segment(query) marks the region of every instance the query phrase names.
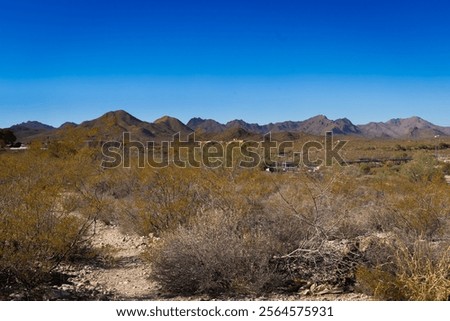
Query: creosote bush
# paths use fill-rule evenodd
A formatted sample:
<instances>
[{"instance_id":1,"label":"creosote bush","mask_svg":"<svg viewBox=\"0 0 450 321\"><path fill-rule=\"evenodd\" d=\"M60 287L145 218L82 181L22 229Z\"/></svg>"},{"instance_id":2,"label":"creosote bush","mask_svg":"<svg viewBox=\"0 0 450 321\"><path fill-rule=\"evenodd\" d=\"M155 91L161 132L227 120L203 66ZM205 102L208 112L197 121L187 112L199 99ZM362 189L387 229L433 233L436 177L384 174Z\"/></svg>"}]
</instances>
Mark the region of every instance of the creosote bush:
<instances>
[{"instance_id":1,"label":"creosote bush","mask_svg":"<svg viewBox=\"0 0 450 321\"><path fill-rule=\"evenodd\" d=\"M88 184L89 171L85 165L83 151L66 159L61 153L58 157L48 151L41 150L40 146L27 151L18 153L4 153L0 155L1 166L0 179L0 274L3 286L12 285L18 285L32 288L50 280L51 273L63 262L83 252L89 245L86 240L86 234L94 219L95 214L92 210L91 201L81 196L77 187L81 185L80 178L78 171L84 169L84 184ZM78 210L78 214L73 213Z\"/></svg>"},{"instance_id":2,"label":"creosote bush","mask_svg":"<svg viewBox=\"0 0 450 321\"><path fill-rule=\"evenodd\" d=\"M163 232L175 229L181 225L187 224L190 220L194 218L202 205L202 194L204 191L198 183L199 175L198 170L190 168L183 169L181 168L171 167L156 170L150 169L146 169L142 170L140 179L133 188L129 196L122 200L121 205L122 214L119 218L121 224L124 229L142 235L147 235L151 233L155 235L159 235Z\"/></svg>"}]
</instances>

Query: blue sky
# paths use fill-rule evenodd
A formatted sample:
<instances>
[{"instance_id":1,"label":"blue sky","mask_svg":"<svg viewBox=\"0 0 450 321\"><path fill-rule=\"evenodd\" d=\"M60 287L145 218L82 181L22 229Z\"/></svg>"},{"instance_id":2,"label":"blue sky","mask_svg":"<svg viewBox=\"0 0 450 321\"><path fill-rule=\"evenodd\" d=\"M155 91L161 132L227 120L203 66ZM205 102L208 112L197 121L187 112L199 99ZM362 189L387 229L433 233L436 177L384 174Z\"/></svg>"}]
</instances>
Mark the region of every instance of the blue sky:
<instances>
[{"instance_id":1,"label":"blue sky","mask_svg":"<svg viewBox=\"0 0 450 321\"><path fill-rule=\"evenodd\" d=\"M135 1L0 0L0 128L28 120L36 120L56 126L66 121L81 121L95 118L110 110L123 109L142 119L151 121L163 115L170 115L186 122L192 117L212 118L224 122L237 118L260 123L303 119L322 113L331 118L347 117L357 124L416 115L440 125L450 126L450 4L446 1L319 0L227 1Z\"/></svg>"}]
</instances>

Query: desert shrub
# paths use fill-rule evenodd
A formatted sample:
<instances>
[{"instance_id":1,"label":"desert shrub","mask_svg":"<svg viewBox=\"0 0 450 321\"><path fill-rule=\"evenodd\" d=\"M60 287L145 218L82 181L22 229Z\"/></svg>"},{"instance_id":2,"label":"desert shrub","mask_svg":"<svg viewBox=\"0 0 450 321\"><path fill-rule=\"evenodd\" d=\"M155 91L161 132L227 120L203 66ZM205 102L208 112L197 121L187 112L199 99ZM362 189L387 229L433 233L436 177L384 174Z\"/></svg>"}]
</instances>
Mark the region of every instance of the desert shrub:
<instances>
[{"instance_id":1,"label":"desert shrub","mask_svg":"<svg viewBox=\"0 0 450 321\"><path fill-rule=\"evenodd\" d=\"M368 203L372 193L370 189L365 186L366 177L358 177L351 174L352 169L333 168L323 171L320 175L306 174L284 175L282 180L272 182L279 188L265 201L265 206L271 211L289 213L305 223L305 232L311 237L319 236L323 239L353 238L366 233L369 227L368 218L371 214L372 204Z\"/></svg>"},{"instance_id":2,"label":"desert shrub","mask_svg":"<svg viewBox=\"0 0 450 321\"><path fill-rule=\"evenodd\" d=\"M399 268L397 275L407 294L409 300L450 300L450 246L444 244L440 247L427 241L416 241L412 248L404 246L400 246L396 254L396 264Z\"/></svg>"},{"instance_id":3,"label":"desert shrub","mask_svg":"<svg viewBox=\"0 0 450 321\"><path fill-rule=\"evenodd\" d=\"M355 271L357 267L362 261L362 257L359 252L356 242L345 240L337 240L327 241L316 238L312 238L303 242L298 248L290 253L275 258L279 272L283 272L288 275L289 285L288 289L295 291L309 289L314 292L316 286L320 285L320 289L333 289L336 291L353 291L355 280Z\"/></svg>"},{"instance_id":4,"label":"desert shrub","mask_svg":"<svg viewBox=\"0 0 450 321\"><path fill-rule=\"evenodd\" d=\"M373 214L370 218L372 226L381 232L393 232L403 237L408 237L413 241L417 239L425 238L430 240L442 238L449 234L450 208L448 202L450 191L440 172L433 163L420 162L415 164L405 164L399 173L390 171L379 172L374 179L368 185L376 194L370 200L373 204Z\"/></svg>"},{"instance_id":5,"label":"desert shrub","mask_svg":"<svg viewBox=\"0 0 450 321\"><path fill-rule=\"evenodd\" d=\"M418 154L414 159L414 160L402 166L401 173L411 181L414 182L430 182L437 179L442 179L442 175L437 167L438 163L436 159L432 156L427 154Z\"/></svg>"},{"instance_id":6,"label":"desert shrub","mask_svg":"<svg viewBox=\"0 0 450 321\"><path fill-rule=\"evenodd\" d=\"M152 234L158 235L187 224L198 215L213 208L235 213L239 212L244 213L269 194L273 188L263 177L265 173L254 170L234 170L222 168L216 169L180 168L171 166L163 169L146 168L139 171L138 181L133 183L127 196L120 199L119 211L121 212L120 221L122 228L129 232L135 232L142 235Z\"/></svg>"},{"instance_id":7,"label":"desert shrub","mask_svg":"<svg viewBox=\"0 0 450 321\"><path fill-rule=\"evenodd\" d=\"M184 169L173 167L155 170L151 169L142 170L140 181L135 186L128 197L121 200L120 210L122 213L120 217L120 222L123 228L128 231L132 231L141 235L147 235L151 233L159 235L163 232L175 229L181 225L185 224L196 215L202 203L200 198L202 192L201 187L198 183L198 176L197 169L188 168Z\"/></svg>"},{"instance_id":8,"label":"desert shrub","mask_svg":"<svg viewBox=\"0 0 450 321\"><path fill-rule=\"evenodd\" d=\"M107 187L108 185L107 193L115 199L119 200L124 199L129 196L135 191L141 187L139 178L141 170L131 167L133 168L121 168L106 170L103 177L106 181Z\"/></svg>"},{"instance_id":9,"label":"desert shrub","mask_svg":"<svg viewBox=\"0 0 450 321\"><path fill-rule=\"evenodd\" d=\"M188 227L183 227L164 237L158 246L150 255L154 279L161 285L164 291L174 294L194 294L203 293L216 294L263 293L274 289L281 285L285 279L285 275L277 272L277 268L272 261L274 256L295 249L300 242L301 232L297 233L298 240L293 240L292 227L285 225L286 221L275 216L268 218L257 211L248 213L242 216L220 211L211 212L197 219L195 223ZM297 245L289 247L285 240ZM282 232L286 227L290 227L286 233Z\"/></svg>"},{"instance_id":10,"label":"desert shrub","mask_svg":"<svg viewBox=\"0 0 450 321\"><path fill-rule=\"evenodd\" d=\"M389 262L378 263L375 267L362 266L357 271L356 276L361 290L382 300L450 300L450 247L446 244L436 244L426 241L416 241L413 245L408 245L398 240L394 249L391 245L389 251L392 255Z\"/></svg>"},{"instance_id":11,"label":"desert shrub","mask_svg":"<svg viewBox=\"0 0 450 321\"><path fill-rule=\"evenodd\" d=\"M361 164L359 167L359 169L362 175L369 175L371 173L371 169L372 167L368 164Z\"/></svg>"},{"instance_id":12,"label":"desert shrub","mask_svg":"<svg viewBox=\"0 0 450 321\"><path fill-rule=\"evenodd\" d=\"M382 300L406 300L407 298L401 290L401 284L397 278L393 275L379 268L375 268L359 267L356 272L356 278L359 284L359 290L370 295Z\"/></svg>"},{"instance_id":13,"label":"desert shrub","mask_svg":"<svg viewBox=\"0 0 450 321\"><path fill-rule=\"evenodd\" d=\"M85 234L92 220L82 215L75 215L71 213L77 207L78 201L68 189L66 184L68 179L74 171L66 162L59 158L55 158L45 151L39 149L13 155L9 154L0 155L2 169L0 176L0 273L7 282L17 283L31 287L47 280L54 269L63 261L86 246Z\"/></svg>"},{"instance_id":14,"label":"desert shrub","mask_svg":"<svg viewBox=\"0 0 450 321\"><path fill-rule=\"evenodd\" d=\"M376 192L368 186L372 177L353 177L345 173L341 176L338 176L331 184L329 188L331 193L326 197L327 201L328 214L326 222L329 238L336 239L353 239L359 236L369 234L374 230L371 224L371 219L377 210L376 197Z\"/></svg>"},{"instance_id":15,"label":"desert shrub","mask_svg":"<svg viewBox=\"0 0 450 321\"><path fill-rule=\"evenodd\" d=\"M392 229L401 234L407 234L416 239L424 237L431 240L436 238L440 238L448 233L450 214L450 206L447 201L450 197L450 191L443 183L429 184L425 185L409 184L405 183L400 189L403 194L401 195L392 194L388 196L389 200L388 207L391 218Z\"/></svg>"},{"instance_id":16,"label":"desert shrub","mask_svg":"<svg viewBox=\"0 0 450 321\"><path fill-rule=\"evenodd\" d=\"M326 223L330 208L329 206L329 193L323 189L324 185L321 181L321 176L318 178L308 174L300 176L294 175L295 176L287 175L277 177L267 182L276 186L275 192L267 199L265 206L275 213L290 213L295 219L304 223L304 234L309 238L319 234L326 238L327 227Z\"/></svg>"},{"instance_id":17,"label":"desert shrub","mask_svg":"<svg viewBox=\"0 0 450 321\"><path fill-rule=\"evenodd\" d=\"M376 239L369 248L364 250L365 264L358 269L356 275L360 289L369 294L384 300L447 300L449 293L449 256L448 244L450 212L448 201L450 197L450 191L443 180L442 173L436 165L436 161L427 155L420 154L411 163L401 165L399 172L388 169L379 170L367 186L372 188L375 194L370 200L372 204L372 214L369 221L372 226L372 231L383 232L379 235L390 236Z\"/></svg>"}]
</instances>

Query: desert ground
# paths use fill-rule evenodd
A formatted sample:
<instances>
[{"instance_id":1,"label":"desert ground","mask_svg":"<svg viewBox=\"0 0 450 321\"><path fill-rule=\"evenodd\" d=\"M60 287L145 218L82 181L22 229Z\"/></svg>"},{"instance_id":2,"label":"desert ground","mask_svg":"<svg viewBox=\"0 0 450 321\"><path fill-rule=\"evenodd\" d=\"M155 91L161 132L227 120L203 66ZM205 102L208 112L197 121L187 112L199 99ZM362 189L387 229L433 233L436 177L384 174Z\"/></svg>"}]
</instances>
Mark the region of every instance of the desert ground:
<instances>
[{"instance_id":1,"label":"desert ground","mask_svg":"<svg viewBox=\"0 0 450 321\"><path fill-rule=\"evenodd\" d=\"M398 140L366 140L358 138L350 141L344 155L350 164L270 170L262 166L250 169L237 166L212 168L180 168L175 166L159 169L135 166L101 169L98 149L77 144L76 140L56 142L44 149L37 145L25 150L0 152L3 170L0 175L1 228L0 239L0 299L5 300L449 300L450 291L449 265L450 237L450 150L444 142L437 149L432 141ZM138 164L138 153L132 164Z\"/></svg>"}]
</instances>

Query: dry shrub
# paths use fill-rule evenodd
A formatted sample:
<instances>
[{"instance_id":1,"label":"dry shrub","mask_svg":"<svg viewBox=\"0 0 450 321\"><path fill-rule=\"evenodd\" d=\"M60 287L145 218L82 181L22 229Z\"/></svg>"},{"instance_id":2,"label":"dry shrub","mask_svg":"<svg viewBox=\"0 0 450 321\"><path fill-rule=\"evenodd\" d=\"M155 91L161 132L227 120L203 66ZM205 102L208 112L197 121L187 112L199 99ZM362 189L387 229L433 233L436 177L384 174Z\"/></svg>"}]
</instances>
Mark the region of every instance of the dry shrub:
<instances>
[{"instance_id":1,"label":"dry shrub","mask_svg":"<svg viewBox=\"0 0 450 321\"><path fill-rule=\"evenodd\" d=\"M176 229L181 225L187 224L188 221L195 217L201 205L201 187L198 183L198 176L197 169L188 168L184 169L175 167L170 167L156 170L150 169L142 169L140 181L136 184L129 196L125 199L121 199L121 205L119 208L122 214L119 219L123 229L128 232L133 232L142 235L146 235L152 233L159 236L163 232Z\"/></svg>"},{"instance_id":2,"label":"dry shrub","mask_svg":"<svg viewBox=\"0 0 450 321\"><path fill-rule=\"evenodd\" d=\"M390 196L390 204L389 208L392 218L391 222L394 224L393 229L397 229L403 233L408 234L416 239L424 237L430 240L441 237L447 233L450 216L450 205L448 201L450 197L450 190L440 183L422 185L416 184L405 184L398 188L404 195Z\"/></svg>"},{"instance_id":3,"label":"dry shrub","mask_svg":"<svg viewBox=\"0 0 450 321\"><path fill-rule=\"evenodd\" d=\"M121 225L124 230L144 235L151 233L158 236L165 232L174 230L181 226L186 225L200 214L212 209L218 209L222 211L245 213L268 194L272 188L264 179L264 173L254 170L234 170L221 168L216 170L192 168L179 168L175 166L170 166L162 169L154 169L148 168L139 170L140 178L138 182L134 184L128 196L120 200L119 210L122 214L119 219Z\"/></svg>"},{"instance_id":4,"label":"dry shrub","mask_svg":"<svg viewBox=\"0 0 450 321\"><path fill-rule=\"evenodd\" d=\"M398 171L387 168L380 169L368 184L375 193L369 200L373 205L370 221L373 230L389 236L388 238L379 238L369 248L364 249L365 265L359 268L356 274L360 289L367 293L384 300L447 300L449 296L449 251L448 244L450 212L448 201L450 197L450 190L443 180L442 172L437 169L435 160L425 155L418 155L415 160L405 165Z\"/></svg>"},{"instance_id":5,"label":"dry shrub","mask_svg":"<svg viewBox=\"0 0 450 321\"><path fill-rule=\"evenodd\" d=\"M320 175L307 173L296 174L291 176L287 175L271 182L279 188L268 199L265 206L272 211L290 213L306 224L310 237L314 236L318 233L325 239L350 239L365 234L369 228L368 218L371 214L372 206L366 203L370 197L370 190L364 186L359 185L364 182L364 178L351 177L341 168L324 169Z\"/></svg>"},{"instance_id":6,"label":"dry shrub","mask_svg":"<svg viewBox=\"0 0 450 321\"><path fill-rule=\"evenodd\" d=\"M372 200L374 210L370 220L373 227L380 231L387 232L393 232L412 241L424 238L431 240L446 238L450 231L450 205L448 201L450 197L450 190L444 180L442 173L436 170L434 162L425 158L404 165L400 173L392 172L380 172L371 183L371 186L376 193Z\"/></svg>"},{"instance_id":7,"label":"dry shrub","mask_svg":"<svg viewBox=\"0 0 450 321\"><path fill-rule=\"evenodd\" d=\"M282 233L286 220L273 216L267 219L260 213L250 212L243 216L219 211L213 211L199 218L193 226L180 228L173 233L166 235L156 249L151 253L152 269L154 278L162 287L164 291L174 294L196 294L201 293L216 294L261 293L275 289L282 284L285 275L278 273L276 267L272 263L273 257L294 248L289 249L284 241L290 238L291 244L296 243L292 234L292 225L296 225L295 220L287 231L290 235ZM298 239L302 235L297 223Z\"/></svg>"},{"instance_id":8,"label":"dry shrub","mask_svg":"<svg viewBox=\"0 0 450 321\"><path fill-rule=\"evenodd\" d=\"M357 269L356 274L356 278L359 285L359 290L370 295L382 300L406 300L407 298L401 290L401 285L397 278L393 275L385 271L380 268L369 268L362 266Z\"/></svg>"},{"instance_id":9,"label":"dry shrub","mask_svg":"<svg viewBox=\"0 0 450 321\"><path fill-rule=\"evenodd\" d=\"M397 240L395 248L391 245L389 250L392 255L389 261L379 263L374 267L360 267L357 271L356 276L361 290L382 300L450 300L450 247L446 244L434 244L428 241L416 241L411 247Z\"/></svg>"},{"instance_id":10,"label":"dry shrub","mask_svg":"<svg viewBox=\"0 0 450 321\"><path fill-rule=\"evenodd\" d=\"M277 258L277 263L280 269L288 274L293 282L292 287L294 288L297 284L297 289L314 284L318 284L325 285L329 288L339 289L343 291L352 291L355 281L355 272L357 265L361 263L361 257L355 242L331 241L321 241L317 239L312 239L305 242L296 250L286 255Z\"/></svg>"},{"instance_id":11,"label":"dry shrub","mask_svg":"<svg viewBox=\"0 0 450 321\"><path fill-rule=\"evenodd\" d=\"M398 278L403 287L405 293L410 300L450 300L450 245L443 249L435 249L430 242L422 241L417 241L411 250L405 246L400 246L396 256L396 264L400 270L397 273Z\"/></svg>"}]
</instances>

